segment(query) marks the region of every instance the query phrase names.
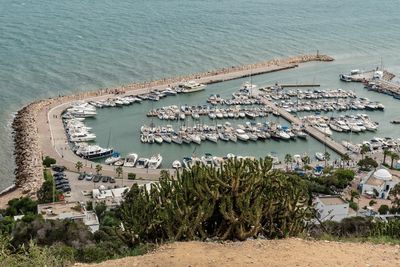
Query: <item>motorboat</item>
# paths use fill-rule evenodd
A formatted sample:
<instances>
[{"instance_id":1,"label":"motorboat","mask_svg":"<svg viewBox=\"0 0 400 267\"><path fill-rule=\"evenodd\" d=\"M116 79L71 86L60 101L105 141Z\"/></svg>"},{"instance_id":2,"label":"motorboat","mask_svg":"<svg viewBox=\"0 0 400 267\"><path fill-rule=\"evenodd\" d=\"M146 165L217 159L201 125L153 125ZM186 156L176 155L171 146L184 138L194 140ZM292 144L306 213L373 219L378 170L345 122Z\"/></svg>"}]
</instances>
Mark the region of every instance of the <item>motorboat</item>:
<instances>
[{"instance_id":1,"label":"motorboat","mask_svg":"<svg viewBox=\"0 0 400 267\"><path fill-rule=\"evenodd\" d=\"M314 125L314 128L321 132L322 133L328 136L331 136L332 135L332 131L329 128L327 124L323 123L319 123L319 124Z\"/></svg>"},{"instance_id":2,"label":"motorboat","mask_svg":"<svg viewBox=\"0 0 400 267\"><path fill-rule=\"evenodd\" d=\"M352 79L351 75L340 74L339 77L341 81L347 82L351 82L352 80Z\"/></svg>"},{"instance_id":3,"label":"motorboat","mask_svg":"<svg viewBox=\"0 0 400 267\"><path fill-rule=\"evenodd\" d=\"M79 147L77 151L76 152L77 155L82 157L86 159L94 159L108 157L112 155L113 153L113 149L111 148L103 148L97 145L87 145L89 146L85 146Z\"/></svg>"},{"instance_id":4,"label":"motorboat","mask_svg":"<svg viewBox=\"0 0 400 267\"><path fill-rule=\"evenodd\" d=\"M204 165L212 166L213 164L213 158L212 154L208 153L205 153L205 155L201 157L201 160Z\"/></svg>"},{"instance_id":5,"label":"motorboat","mask_svg":"<svg viewBox=\"0 0 400 267\"><path fill-rule=\"evenodd\" d=\"M148 166L146 166L150 169L155 169L159 168L161 164L163 159L161 155L159 154L155 155L154 155L149 159L148 164Z\"/></svg>"},{"instance_id":6,"label":"motorboat","mask_svg":"<svg viewBox=\"0 0 400 267\"><path fill-rule=\"evenodd\" d=\"M205 135L207 140L211 141L212 142L217 143L218 139L218 136L219 135L210 133Z\"/></svg>"},{"instance_id":7,"label":"motorboat","mask_svg":"<svg viewBox=\"0 0 400 267\"><path fill-rule=\"evenodd\" d=\"M249 139L249 137L244 130L240 129L237 129L236 131L236 135L239 140L244 141L248 141Z\"/></svg>"},{"instance_id":8,"label":"motorboat","mask_svg":"<svg viewBox=\"0 0 400 267\"><path fill-rule=\"evenodd\" d=\"M146 168L149 162L149 159L147 158L140 158L137 160L136 167L137 168Z\"/></svg>"},{"instance_id":9,"label":"motorboat","mask_svg":"<svg viewBox=\"0 0 400 267\"><path fill-rule=\"evenodd\" d=\"M201 139L200 135L196 134L193 134L189 135L189 137L192 141L193 142L200 145L202 140Z\"/></svg>"},{"instance_id":10,"label":"motorboat","mask_svg":"<svg viewBox=\"0 0 400 267\"><path fill-rule=\"evenodd\" d=\"M315 153L315 155L316 159L320 161L324 161L325 159L325 157L323 153L319 152Z\"/></svg>"},{"instance_id":11,"label":"motorboat","mask_svg":"<svg viewBox=\"0 0 400 267\"><path fill-rule=\"evenodd\" d=\"M128 167L134 167L138 158L138 155L135 153L131 153L126 156L125 161L123 166Z\"/></svg>"},{"instance_id":12,"label":"motorboat","mask_svg":"<svg viewBox=\"0 0 400 267\"><path fill-rule=\"evenodd\" d=\"M200 91L205 89L207 85L199 83L195 81L189 81L180 86L182 87L182 93L188 93Z\"/></svg>"},{"instance_id":13,"label":"motorboat","mask_svg":"<svg viewBox=\"0 0 400 267\"><path fill-rule=\"evenodd\" d=\"M118 152L114 152L111 157L110 157L106 159L105 160L105 164L110 165L114 164L117 161L121 159L120 154Z\"/></svg>"},{"instance_id":14,"label":"motorboat","mask_svg":"<svg viewBox=\"0 0 400 267\"><path fill-rule=\"evenodd\" d=\"M182 165L180 161L179 160L175 160L174 162L173 160L172 166L174 169L178 169L182 168Z\"/></svg>"}]
</instances>

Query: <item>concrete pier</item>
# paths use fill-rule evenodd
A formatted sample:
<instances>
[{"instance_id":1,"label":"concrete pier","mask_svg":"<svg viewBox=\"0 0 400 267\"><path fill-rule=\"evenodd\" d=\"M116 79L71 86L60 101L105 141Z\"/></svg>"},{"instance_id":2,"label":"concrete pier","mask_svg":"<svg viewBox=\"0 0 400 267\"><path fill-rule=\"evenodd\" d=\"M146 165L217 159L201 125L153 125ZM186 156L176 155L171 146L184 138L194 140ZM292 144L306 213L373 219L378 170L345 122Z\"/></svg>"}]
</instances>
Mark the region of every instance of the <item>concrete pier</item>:
<instances>
[{"instance_id":1,"label":"concrete pier","mask_svg":"<svg viewBox=\"0 0 400 267\"><path fill-rule=\"evenodd\" d=\"M330 138L330 137L325 135L315 128L313 126L304 124L302 120L283 109L276 106L273 102L263 98L264 104L272 108L272 110L278 112L282 117L288 121L293 124L300 125L304 125L304 130L311 136L337 153L342 156L346 154L347 150L344 146Z\"/></svg>"}]
</instances>

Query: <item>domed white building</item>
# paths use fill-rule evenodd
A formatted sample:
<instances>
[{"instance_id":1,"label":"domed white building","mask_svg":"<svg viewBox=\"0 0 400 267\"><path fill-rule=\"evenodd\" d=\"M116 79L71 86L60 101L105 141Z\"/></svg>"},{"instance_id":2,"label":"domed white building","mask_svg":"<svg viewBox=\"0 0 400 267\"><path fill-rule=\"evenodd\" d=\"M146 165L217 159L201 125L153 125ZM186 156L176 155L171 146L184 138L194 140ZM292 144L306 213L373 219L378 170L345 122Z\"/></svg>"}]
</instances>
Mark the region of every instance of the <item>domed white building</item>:
<instances>
[{"instance_id":1,"label":"domed white building","mask_svg":"<svg viewBox=\"0 0 400 267\"><path fill-rule=\"evenodd\" d=\"M375 196L379 198L387 199L390 191L399 181L393 177L389 170L381 168L376 170L369 173L360 183L362 194L365 195Z\"/></svg>"}]
</instances>

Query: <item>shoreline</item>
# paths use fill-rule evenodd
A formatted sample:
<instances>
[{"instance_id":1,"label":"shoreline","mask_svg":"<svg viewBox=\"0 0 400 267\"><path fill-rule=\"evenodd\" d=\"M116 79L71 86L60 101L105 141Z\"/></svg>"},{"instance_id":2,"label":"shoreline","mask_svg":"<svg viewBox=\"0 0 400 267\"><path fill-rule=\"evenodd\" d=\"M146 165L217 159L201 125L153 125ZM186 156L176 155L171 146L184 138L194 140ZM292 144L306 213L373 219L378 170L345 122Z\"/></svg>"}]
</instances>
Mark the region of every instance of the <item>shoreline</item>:
<instances>
[{"instance_id":1,"label":"shoreline","mask_svg":"<svg viewBox=\"0 0 400 267\"><path fill-rule=\"evenodd\" d=\"M62 153L73 153L69 148L68 143L65 143L66 138L65 133L53 136L54 133L52 127L59 127L62 123L60 117L57 117L72 101L105 98L123 94L137 94L141 91L154 89L180 83L189 80L196 80L199 82L207 84L215 83L256 75L289 69L298 67L299 64L309 62L329 62L334 60L331 56L316 54L314 55L305 55L293 56L285 58L268 60L257 63L218 69L209 71L186 75L118 86L113 88L107 88L90 91L85 91L70 95L65 95L54 98L49 98L35 101L25 106L17 112L12 125L12 129L14 145L14 151L16 167L15 172L15 183L16 187L21 194L35 198L36 194L44 180L43 173L42 159L46 156L51 156L57 160L57 164L66 165L69 170L76 163L67 160ZM149 180L154 179L158 176L159 170L155 172L140 173L140 175L145 175ZM104 167L109 165L103 165L103 173L115 173L114 168ZM89 167L86 161L86 165L82 170L95 172L94 163ZM72 159L77 159L74 153ZM83 163L86 160L80 159ZM131 171L136 173L136 169ZM52 124L57 122L56 126ZM50 112L53 116L51 119ZM127 175L126 171L123 175Z\"/></svg>"}]
</instances>

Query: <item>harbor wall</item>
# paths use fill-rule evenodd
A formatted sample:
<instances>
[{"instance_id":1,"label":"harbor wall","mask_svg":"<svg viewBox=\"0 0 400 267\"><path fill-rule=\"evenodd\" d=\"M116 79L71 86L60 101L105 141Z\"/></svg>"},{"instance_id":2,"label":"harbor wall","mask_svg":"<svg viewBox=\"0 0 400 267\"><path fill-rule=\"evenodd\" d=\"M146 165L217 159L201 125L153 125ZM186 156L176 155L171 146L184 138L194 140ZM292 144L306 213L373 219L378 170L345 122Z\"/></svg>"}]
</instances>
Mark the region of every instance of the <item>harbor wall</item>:
<instances>
[{"instance_id":1,"label":"harbor wall","mask_svg":"<svg viewBox=\"0 0 400 267\"><path fill-rule=\"evenodd\" d=\"M34 197L44 181L43 172L42 159L47 155L43 155L39 140L38 129L38 121L49 123L47 116L49 110L53 107L72 101L81 100L104 95L128 93L130 91L160 86L166 86L194 79L201 79L206 83L213 83L255 75L296 67L301 63L316 61L330 62L334 60L331 56L317 54L313 55L302 55L279 59L268 60L254 64L250 64L225 68L187 75L119 86L114 88L106 88L94 91L81 92L73 95L62 96L36 101L29 104L17 112L12 125L13 132L15 161L16 165L15 174L16 181L15 186L21 190L23 194ZM272 67L269 72L268 67ZM50 142L46 145L51 146Z\"/></svg>"}]
</instances>

